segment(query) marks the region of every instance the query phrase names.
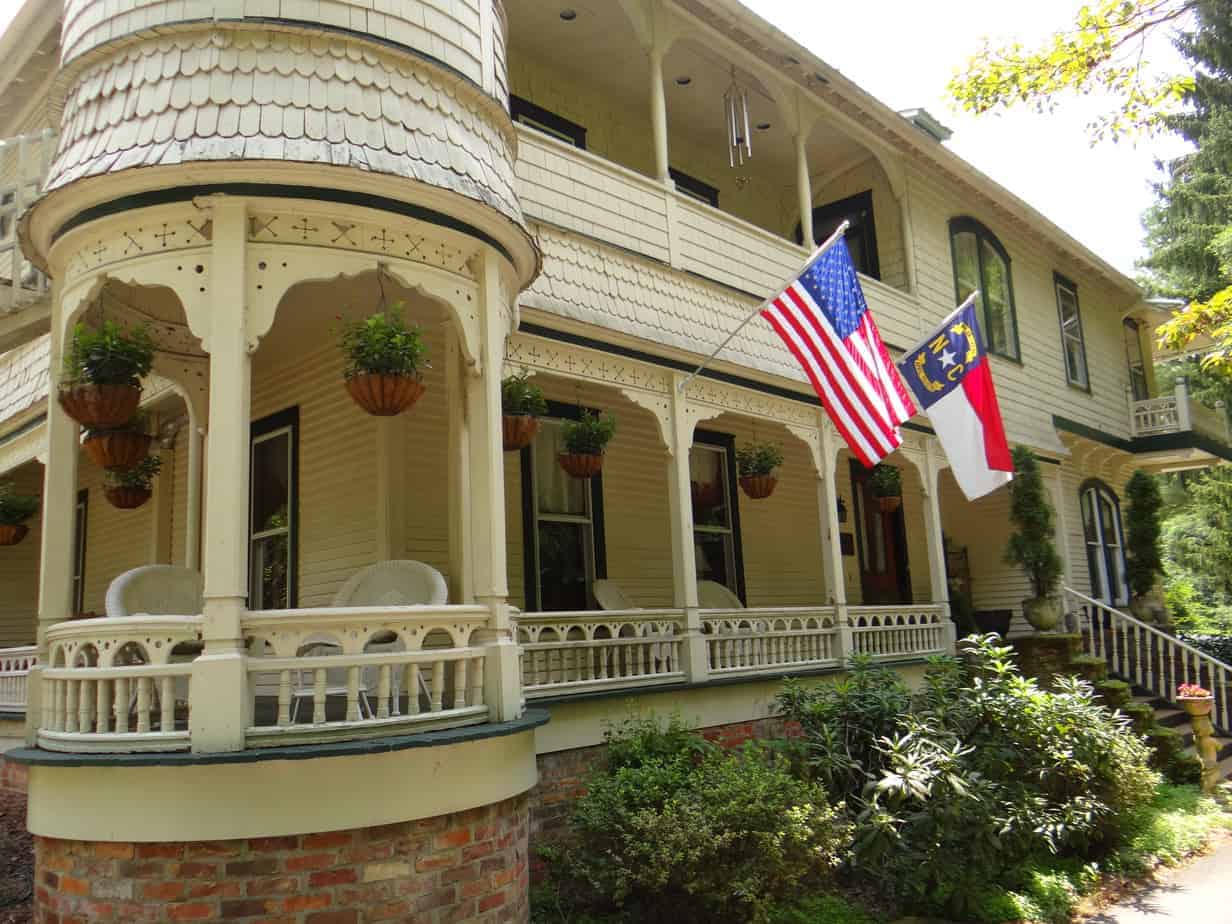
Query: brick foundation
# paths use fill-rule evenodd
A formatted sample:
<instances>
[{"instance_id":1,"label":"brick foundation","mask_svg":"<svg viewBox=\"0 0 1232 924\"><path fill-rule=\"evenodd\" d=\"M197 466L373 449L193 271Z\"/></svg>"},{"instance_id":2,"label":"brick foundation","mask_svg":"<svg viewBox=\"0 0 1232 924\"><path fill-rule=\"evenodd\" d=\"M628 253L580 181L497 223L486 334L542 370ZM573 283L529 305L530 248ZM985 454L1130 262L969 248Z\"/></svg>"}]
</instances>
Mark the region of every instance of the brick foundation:
<instances>
[{"instance_id":1,"label":"brick foundation","mask_svg":"<svg viewBox=\"0 0 1232 924\"><path fill-rule=\"evenodd\" d=\"M388 921L415 921L421 924L523 922L528 919L528 797L524 795L494 805L420 821L328 833L228 841L144 844L72 841L36 836L35 923L54 924L83 921L148 922L222 921L275 924L365 924Z\"/></svg>"},{"instance_id":2,"label":"brick foundation","mask_svg":"<svg viewBox=\"0 0 1232 924\"><path fill-rule=\"evenodd\" d=\"M24 795L28 792L28 770L26 766L10 762L0 755L0 791L14 792Z\"/></svg>"}]
</instances>

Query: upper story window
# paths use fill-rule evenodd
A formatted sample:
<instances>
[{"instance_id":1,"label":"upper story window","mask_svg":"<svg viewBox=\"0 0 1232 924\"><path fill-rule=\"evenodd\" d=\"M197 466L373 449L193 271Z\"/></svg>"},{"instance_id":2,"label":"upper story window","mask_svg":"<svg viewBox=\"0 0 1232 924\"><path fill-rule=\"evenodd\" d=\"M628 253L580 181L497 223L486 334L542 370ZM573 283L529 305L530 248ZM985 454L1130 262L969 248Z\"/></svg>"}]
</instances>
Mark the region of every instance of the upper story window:
<instances>
[{"instance_id":1,"label":"upper story window","mask_svg":"<svg viewBox=\"0 0 1232 924\"><path fill-rule=\"evenodd\" d=\"M1059 275L1054 275L1054 285L1057 301L1062 348L1065 363L1067 383L1089 390L1090 385L1076 284Z\"/></svg>"},{"instance_id":2,"label":"upper story window","mask_svg":"<svg viewBox=\"0 0 1232 924\"><path fill-rule=\"evenodd\" d=\"M675 168L669 168L669 174L679 192L690 198L718 209L719 203L719 189Z\"/></svg>"},{"instance_id":3,"label":"upper story window","mask_svg":"<svg viewBox=\"0 0 1232 924\"><path fill-rule=\"evenodd\" d=\"M852 196L816 207L813 211L814 244L819 245L831 236L843 220L847 220L849 225L845 238L854 266L859 273L875 279L881 279L871 189ZM802 231L797 224L795 238L798 243L802 242Z\"/></svg>"},{"instance_id":4,"label":"upper story window","mask_svg":"<svg viewBox=\"0 0 1232 924\"><path fill-rule=\"evenodd\" d=\"M253 610L284 609L296 606L298 501L298 408L293 408L252 423L250 483L249 608Z\"/></svg>"},{"instance_id":5,"label":"upper story window","mask_svg":"<svg viewBox=\"0 0 1232 924\"><path fill-rule=\"evenodd\" d=\"M584 127L523 98L515 95L510 95L510 113L513 121L526 125L576 147L585 150L587 146L586 141L586 131Z\"/></svg>"},{"instance_id":6,"label":"upper story window","mask_svg":"<svg viewBox=\"0 0 1232 924\"><path fill-rule=\"evenodd\" d=\"M955 276L957 301L962 302L977 288L980 293L977 302L983 323L986 346L991 352L1016 360L1020 358L1019 346L1009 256L997 238L974 218L955 218L949 223Z\"/></svg>"},{"instance_id":7,"label":"upper story window","mask_svg":"<svg viewBox=\"0 0 1232 924\"><path fill-rule=\"evenodd\" d=\"M1125 318L1123 327L1129 378L1133 398L1137 401L1149 399L1150 394L1142 346L1141 332L1138 321L1132 318Z\"/></svg>"}]
</instances>

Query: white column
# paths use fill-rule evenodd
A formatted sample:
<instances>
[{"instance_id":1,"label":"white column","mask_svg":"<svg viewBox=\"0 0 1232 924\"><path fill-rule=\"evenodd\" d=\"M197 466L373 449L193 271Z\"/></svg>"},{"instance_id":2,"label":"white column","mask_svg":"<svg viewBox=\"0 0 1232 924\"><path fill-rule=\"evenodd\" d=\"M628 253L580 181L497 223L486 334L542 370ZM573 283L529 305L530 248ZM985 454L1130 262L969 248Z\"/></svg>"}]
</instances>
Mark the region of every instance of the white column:
<instances>
[{"instance_id":1,"label":"white column","mask_svg":"<svg viewBox=\"0 0 1232 924\"><path fill-rule=\"evenodd\" d=\"M838 446L836 436L829 423L819 411L819 424L821 435L822 470L818 474L818 495L821 515L823 560L823 571L830 602L837 607L845 608L847 603L841 544L841 525L838 518L838 505L839 497L837 479Z\"/></svg>"},{"instance_id":2,"label":"white column","mask_svg":"<svg viewBox=\"0 0 1232 924\"><path fill-rule=\"evenodd\" d=\"M445 369L447 414L449 423L447 456L448 472L448 500L449 518L448 531L450 600L455 603L473 603L472 556L473 551L470 540L469 435L466 402L466 369L456 329L451 325L447 328Z\"/></svg>"},{"instance_id":3,"label":"white column","mask_svg":"<svg viewBox=\"0 0 1232 924\"><path fill-rule=\"evenodd\" d=\"M814 242L812 195L805 131L801 128L797 130L795 137L797 168L797 187L799 199L800 222L802 230L802 243L805 248L812 250Z\"/></svg>"},{"instance_id":4,"label":"white column","mask_svg":"<svg viewBox=\"0 0 1232 924\"><path fill-rule=\"evenodd\" d=\"M185 531L185 567L194 570L200 569L200 558L202 499L202 474L205 432L190 410L190 419L187 436L188 440L188 452Z\"/></svg>"},{"instance_id":5,"label":"white column","mask_svg":"<svg viewBox=\"0 0 1232 924\"><path fill-rule=\"evenodd\" d=\"M47 406L46 451L43 460L44 468L37 638L39 666L31 670L28 682L26 741L31 746L37 743L37 729L42 712L40 689L40 674L47 657L46 631L52 626L72 616L73 559L79 446L79 427L64 411L55 398L55 374L61 367L63 340L58 332L64 329L61 313L65 310L58 293L53 297L52 330L49 360L52 378Z\"/></svg>"},{"instance_id":6,"label":"white column","mask_svg":"<svg viewBox=\"0 0 1232 924\"><path fill-rule=\"evenodd\" d=\"M939 485L939 478L943 463L942 451L933 438L927 440L924 464L919 469L923 481L924 501L924 516L929 567L931 601L935 604L942 604L942 623L947 631L947 650L953 651L956 636L955 627L950 618L947 575Z\"/></svg>"},{"instance_id":7,"label":"white column","mask_svg":"<svg viewBox=\"0 0 1232 924\"><path fill-rule=\"evenodd\" d=\"M485 695L492 721L510 721L522 714L519 651L513 635L513 621L508 602L504 476L501 411L501 377L512 306L505 304L500 285L501 256L487 247L478 260L480 329L480 376L467 375L466 396L470 509L471 583L474 600L490 610L487 638L488 649L484 673Z\"/></svg>"},{"instance_id":8,"label":"white column","mask_svg":"<svg viewBox=\"0 0 1232 924\"><path fill-rule=\"evenodd\" d=\"M210 272L209 335L203 339L210 356L209 418L209 463L204 486L209 499L204 518L204 653L194 662L190 691L190 717L192 749L197 752L242 751L250 709L242 626L247 596L250 441L251 361L248 350L246 291L246 211L244 199L213 198L213 231Z\"/></svg>"},{"instance_id":9,"label":"white column","mask_svg":"<svg viewBox=\"0 0 1232 924\"><path fill-rule=\"evenodd\" d=\"M666 48L657 40L648 50L650 67L650 102L656 177L662 181L670 180L666 103L663 64Z\"/></svg>"},{"instance_id":10,"label":"white column","mask_svg":"<svg viewBox=\"0 0 1232 924\"><path fill-rule=\"evenodd\" d=\"M671 442L669 446L669 476L668 493L671 543L673 558L673 595L675 608L683 609L686 623L686 638L684 648L685 669L689 680L694 683L703 682L708 678L708 662L706 640L702 630L698 595L690 468L690 457L695 421L688 409L687 394L680 393L679 386L684 376L676 373L672 378L671 405Z\"/></svg>"},{"instance_id":11,"label":"white column","mask_svg":"<svg viewBox=\"0 0 1232 924\"><path fill-rule=\"evenodd\" d=\"M1175 388L1175 396L1177 408L1177 423L1178 431L1183 432L1188 431L1192 428L1187 383L1185 377L1177 377Z\"/></svg>"}]
</instances>

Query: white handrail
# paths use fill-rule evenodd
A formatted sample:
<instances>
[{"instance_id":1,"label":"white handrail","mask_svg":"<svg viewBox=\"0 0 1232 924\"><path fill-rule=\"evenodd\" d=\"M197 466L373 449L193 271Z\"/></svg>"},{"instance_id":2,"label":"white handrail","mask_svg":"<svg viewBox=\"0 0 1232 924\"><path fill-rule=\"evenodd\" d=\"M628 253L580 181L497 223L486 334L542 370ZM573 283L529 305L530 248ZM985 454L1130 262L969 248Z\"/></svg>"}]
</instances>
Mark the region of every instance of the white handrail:
<instances>
[{"instance_id":1,"label":"white handrail","mask_svg":"<svg viewBox=\"0 0 1232 924\"><path fill-rule=\"evenodd\" d=\"M1211 690L1215 698L1211 721L1224 732L1232 728L1232 666L1124 612L1070 588L1064 587L1067 612L1077 609L1083 616L1079 627L1086 651L1104 658L1112 672L1157 696L1169 701L1175 701L1177 686L1182 683L1196 683ZM1077 603L1076 607L1069 606L1071 600Z\"/></svg>"}]
</instances>

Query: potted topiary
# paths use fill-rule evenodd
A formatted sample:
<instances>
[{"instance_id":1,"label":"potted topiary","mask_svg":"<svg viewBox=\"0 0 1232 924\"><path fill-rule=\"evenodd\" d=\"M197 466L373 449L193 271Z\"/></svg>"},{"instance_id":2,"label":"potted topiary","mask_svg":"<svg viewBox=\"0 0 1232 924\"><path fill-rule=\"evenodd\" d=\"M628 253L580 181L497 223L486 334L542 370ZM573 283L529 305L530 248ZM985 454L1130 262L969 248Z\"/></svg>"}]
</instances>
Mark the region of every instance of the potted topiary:
<instances>
[{"instance_id":1,"label":"potted topiary","mask_svg":"<svg viewBox=\"0 0 1232 924\"><path fill-rule=\"evenodd\" d=\"M1062 573L1062 563L1054 543L1053 511L1048 501L1037 457L1028 447L1016 446L1012 453L1015 475L1009 485L1010 497L1010 520L1017 529L1010 537L1004 556L1007 563L1019 566L1025 571L1035 596L1022 601L1024 616L1033 627L1040 631L1052 630L1060 620L1062 609L1061 601L1056 592Z\"/></svg>"},{"instance_id":2,"label":"potted topiary","mask_svg":"<svg viewBox=\"0 0 1232 924\"><path fill-rule=\"evenodd\" d=\"M735 450L740 485L745 494L752 499L764 499L772 494L777 484L777 479L773 473L785 461L781 444L754 442Z\"/></svg>"},{"instance_id":3,"label":"potted topiary","mask_svg":"<svg viewBox=\"0 0 1232 924\"><path fill-rule=\"evenodd\" d=\"M368 413L377 416L394 416L410 408L424 393L420 366L426 366L426 347L417 327L407 325L402 313L402 303L397 304L362 320L344 323L341 330L340 345L347 361L344 371L346 389L353 400Z\"/></svg>"},{"instance_id":4,"label":"potted topiary","mask_svg":"<svg viewBox=\"0 0 1232 924\"><path fill-rule=\"evenodd\" d=\"M609 412L600 415L590 411L583 411L579 420L562 422L562 437L566 451L558 455L558 462L569 475L576 478L589 478L601 471L605 447L615 434L616 420Z\"/></svg>"},{"instance_id":5,"label":"potted topiary","mask_svg":"<svg viewBox=\"0 0 1232 924\"><path fill-rule=\"evenodd\" d=\"M16 545L29 533L25 521L32 517L39 509L40 501L37 496L18 493L13 482L0 482L0 546Z\"/></svg>"},{"instance_id":6,"label":"potted topiary","mask_svg":"<svg viewBox=\"0 0 1232 924\"><path fill-rule=\"evenodd\" d=\"M1145 622L1167 622L1167 612L1161 601L1151 596L1157 577L1163 570L1160 545L1161 529L1159 516L1163 501L1158 485L1154 477L1140 470L1129 479L1126 488L1128 506L1126 517L1126 545L1127 557L1126 576L1132 595L1129 606L1134 616Z\"/></svg>"},{"instance_id":7,"label":"potted topiary","mask_svg":"<svg viewBox=\"0 0 1232 924\"><path fill-rule=\"evenodd\" d=\"M154 345L147 328L143 326L127 330L113 321L104 320L97 329L76 324L64 363L64 370L58 393L59 402L67 414L80 424L92 428L121 427L136 414L141 394L141 378L149 374L153 363Z\"/></svg>"},{"instance_id":8,"label":"potted topiary","mask_svg":"<svg viewBox=\"0 0 1232 924\"><path fill-rule=\"evenodd\" d=\"M104 480L104 493L108 501L114 506L121 509L132 509L142 506L151 496L153 479L160 472L162 464L161 456L148 456L131 468L108 470Z\"/></svg>"},{"instance_id":9,"label":"potted topiary","mask_svg":"<svg viewBox=\"0 0 1232 924\"><path fill-rule=\"evenodd\" d=\"M902 499L901 473L897 467L887 464L878 464L873 467L869 476L869 482L872 493L877 499L882 512L889 513L893 512L901 507Z\"/></svg>"},{"instance_id":10,"label":"potted topiary","mask_svg":"<svg viewBox=\"0 0 1232 924\"><path fill-rule=\"evenodd\" d=\"M1189 716L1196 718L1209 715L1213 709L1214 699L1213 693L1197 684L1183 683L1178 686L1177 695L1177 701Z\"/></svg>"},{"instance_id":11,"label":"potted topiary","mask_svg":"<svg viewBox=\"0 0 1232 924\"><path fill-rule=\"evenodd\" d=\"M125 425L115 428L88 428L84 435L83 445L90 458L100 467L109 470L131 468L147 456L153 437L147 430L147 421L144 415L138 414Z\"/></svg>"},{"instance_id":12,"label":"potted topiary","mask_svg":"<svg viewBox=\"0 0 1232 924\"><path fill-rule=\"evenodd\" d=\"M538 418L547 412L547 403L540 387L529 381L529 371L525 371L504 378L501 382L503 442L504 451L518 451L530 444L538 431L539 425Z\"/></svg>"}]
</instances>

